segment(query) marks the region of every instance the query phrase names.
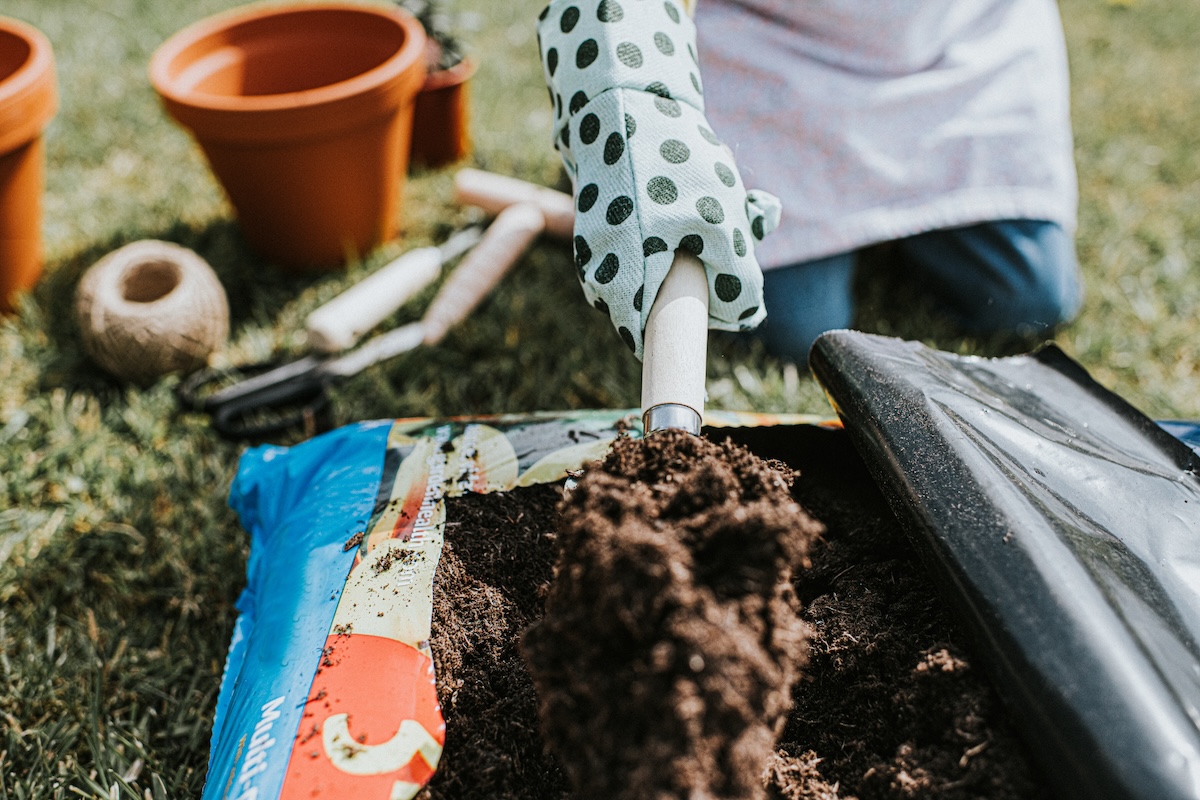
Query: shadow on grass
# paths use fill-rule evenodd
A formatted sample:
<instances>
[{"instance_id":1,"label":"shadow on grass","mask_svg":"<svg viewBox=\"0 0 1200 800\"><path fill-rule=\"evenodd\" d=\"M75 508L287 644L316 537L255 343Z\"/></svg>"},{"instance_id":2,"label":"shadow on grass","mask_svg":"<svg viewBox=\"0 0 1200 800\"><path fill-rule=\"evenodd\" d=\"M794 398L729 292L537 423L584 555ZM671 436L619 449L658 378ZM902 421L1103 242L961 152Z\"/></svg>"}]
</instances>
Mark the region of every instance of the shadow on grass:
<instances>
[{"instance_id":1,"label":"shadow on grass","mask_svg":"<svg viewBox=\"0 0 1200 800\"><path fill-rule=\"evenodd\" d=\"M179 223L161 231L123 233L73 254L49 268L33 293L33 311L42 317L37 328L44 332L54 353L41 377L40 389L87 390L101 395L121 388L121 382L96 366L84 353L75 307L77 287L84 273L104 256L135 241L153 239L175 243L196 252L212 267L224 288L229 302L231 341L249 324L270 328L279 310L313 285L330 279L331 272L289 274L249 250L234 220L219 220L202 227Z\"/></svg>"},{"instance_id":2,"label":"shadow on grass","mask_svg":"<svg viewBox=\"0 0 1200 800\"><path fill-rule=\"evenodd\" d=\"M358 420L410 416L475 414L585 407L623 407L636 402L640 368L613 333L606 318L586 305L575 281L569 245L547 239L534 246L481 304L438 345L421 347L332 386L336 425ZM77 286L86 270L108 253L139 239L163 239L191 249L212 265L230 300L231 341L225 357L270 347L275 351L254 356L290 359L301 355L303 315L314 305L336 292L340 283L360 278L357 269L295 275L284 272L258 257L246 246L234 221L224 219L199 228L182 223L158 232L134 231L120 234L54 263L24 307L24 327L42 337L38 391L59 389L96 395L104 403L122 404L129 387L94 364L84 352L75 307ZM379 326L381 331L419 318L437 289L430 286ZM457 226L441 222L432 225L435 240L442 238ZM372 262L386 258L382 250L366 257Z\"/></svg>"},{"instance_id":3,"label":"shadow on grass","mask_svg":"<svg viewBox=\"0 0 1200 800\"><path fill-rule=\"evenodd\" d=\"M402 416L455 415L588 407L630 407L638 403L640 367L618 344L605 317L586 308L573 276L569 245L543 240L440 346L423 347L335 387L336 422ZM231 343L257 331L271 341L275 357L293 357L304 310L336 287L321 285L348 280L346 270L296 275L284 272L250 251L233 220L219 220L202 227L180 223L160 232L127 232L69 256L47 272L26 311L40 316L31 327L48 338L40 390L86 391L105 399L115 399L126 387L92 363L83 351L74 307L76 288L83 273L104 255L133 241L148 238L167 240L195 251L211 265L224 286L231 305ZM860 309L854 327L863 331L921 341L945 351L993 357L1030 351L1042 338L1014 336L970 337L957 330L916 287L903 280L903 267L885 246L865 252L856 283ZM751 335L715 335L709 346L718 357L761 371L780 367ZM390 325L416 319L433 294L432 287L391 318ZM445 222L434 238L442 238L453 226ZM754 406L780 399L750 398Z\"/></svg>"},{"instance_id":4,"label":"shadow on grass","mask_svg":"<svg viewBox=\"0 0 1200 800\"><path fill-rule=\"evenodd\" d=\"M335 398L339 421L385 416L468 415L577 408L617 408L636 405L641 367L619 340L606 316L587 305L577 284L569 245L546 238L536 244L470 315L448 333L442 343L417 348L339 385Z\"/></svg>"}]
</instances>

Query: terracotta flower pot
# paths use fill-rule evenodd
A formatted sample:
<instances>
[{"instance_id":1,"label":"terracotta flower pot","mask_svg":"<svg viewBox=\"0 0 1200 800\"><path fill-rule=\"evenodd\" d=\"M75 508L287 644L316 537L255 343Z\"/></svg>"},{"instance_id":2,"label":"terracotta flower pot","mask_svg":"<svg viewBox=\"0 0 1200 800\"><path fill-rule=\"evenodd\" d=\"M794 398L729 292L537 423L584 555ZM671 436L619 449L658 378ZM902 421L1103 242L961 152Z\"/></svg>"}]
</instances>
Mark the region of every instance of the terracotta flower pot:
<instances>
[{"instance_id":1,"label":"terracotta flower pot","mask_svg":"<svg viewBox=\"0 0 1200 800\"><path fill-rule=\"evenodd\" d=\"M246 240L257 251L285 267L325 267L342 265L347 257L365 252L396 233L410 142L414 99L425 78L423 29L409 14L387 7L334 4L245 8L203 20L176 33L155 52L150 63L150 79L172 117L193 134L229 197Z\"/></svg>"},{"instance_id":2,"label":"terracotta flower pot","mask_svg":"<svg viewBox=\"0 0 1200 800\"><path fill-rule=\"evenodd\" d=\"M416 101L410 159L413 164L429 167L439 167L459 161L470 153L472 145L470 134L469 103L469 80L477 70L477 61L466 56L453 67L439 70L430 69Z\"/></svg>"},{"instance_id":3,"label":"terracotta flower pot","mask_svg":"<svg viewBox=\"0 0 1200 800\"><path fill-rule=\"evenodd\" d=\"M35 285L42 271L42 195L44 190L45 158L42 132L57 110L57 96L51 45L44 35L25 23L0 16L0 312L11 312L14 295Z\"/></svg>"}]
</instances>

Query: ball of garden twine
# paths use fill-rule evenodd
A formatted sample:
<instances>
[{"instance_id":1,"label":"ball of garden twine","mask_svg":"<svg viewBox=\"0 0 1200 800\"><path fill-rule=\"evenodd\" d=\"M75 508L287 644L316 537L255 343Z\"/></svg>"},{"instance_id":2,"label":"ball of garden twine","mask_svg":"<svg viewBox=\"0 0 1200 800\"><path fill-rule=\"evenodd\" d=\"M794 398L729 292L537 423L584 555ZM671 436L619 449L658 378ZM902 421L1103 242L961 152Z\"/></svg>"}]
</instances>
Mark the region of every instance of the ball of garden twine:
<instances>
[{"instance_id":1,"label":"ball of garden twine","mask_svg":"<svg viewBox=\"0 0 1200 800\"><path fill-rule=\"evenodd\" d=\"M229 308L225 291L211 267L197 253L176 244L155 240L136 241L106 255L89 269L78 286L76 307L85 352L104 369L119 378L144 386L172 371L190 371L205 365L210 355L224 343L229 334Z\"/></svg>"}]
</instances>

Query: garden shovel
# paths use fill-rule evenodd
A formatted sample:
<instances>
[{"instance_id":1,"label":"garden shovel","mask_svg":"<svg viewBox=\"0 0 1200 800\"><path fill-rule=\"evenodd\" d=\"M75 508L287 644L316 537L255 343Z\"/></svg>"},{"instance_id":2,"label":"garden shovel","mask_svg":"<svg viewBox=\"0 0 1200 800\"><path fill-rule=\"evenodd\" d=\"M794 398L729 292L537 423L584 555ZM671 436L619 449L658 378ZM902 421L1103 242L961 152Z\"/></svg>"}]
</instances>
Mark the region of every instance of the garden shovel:
<instances>
[{"instance_id":1,"label":"garden shovel","mask_svg":"<svg viewBox=\"0 0 1200 800\"><path fill-rule=\"evenodd\" d=\"M701 427L705 393L708 311L708 284L702 263L688 251L677 251L671 268L650 311L645 336L642 381L643 424L646 433L676 427L698 435ZM460 203L477 206L494 214L516 203L529 203L540 209L545 219L547 233L569 240L573 232L574 203L570 195L510 177L473 169L462 169L455 175L455 199Z\"/></svg>"}]
</instances>

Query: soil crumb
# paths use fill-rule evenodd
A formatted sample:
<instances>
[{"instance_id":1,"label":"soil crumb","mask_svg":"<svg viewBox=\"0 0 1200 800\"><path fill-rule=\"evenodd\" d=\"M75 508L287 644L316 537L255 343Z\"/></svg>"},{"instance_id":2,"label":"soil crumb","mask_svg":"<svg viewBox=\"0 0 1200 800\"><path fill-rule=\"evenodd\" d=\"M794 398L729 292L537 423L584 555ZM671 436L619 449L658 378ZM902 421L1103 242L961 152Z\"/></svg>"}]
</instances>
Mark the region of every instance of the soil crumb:
<instances>
[{"instance_id":1,"label":"soil crumb","mask_svg":"<svg viewBox=\"0 0 1200 800\"><path fill-rule=\"evenodd\" d=\"M792 470L779 462L768 463L741 446L667 430L644 439L619 438L605 459L589 467L561 506L559 555L543 618L525 634L524 653L539 692L542 730L569 776L578 800L763 798L762 774L791 706L791 687L805 658L805 628L792 581L822 529L791 497Z\"/></svg>"},{"instance_id":2,"label":"soil crumb","mask_svg":"<svg viewBox=\"0 0 1200 800\"><path fill-rule=\"evenodd\" d=\"M818 767L822 759L813 751L806 751L797 756L790 755L783 749L769 756L763 778L767 787L783 800L846 800L839 792L839 784L830 784L824 780Z\"/></svg>"}]
</instances>

